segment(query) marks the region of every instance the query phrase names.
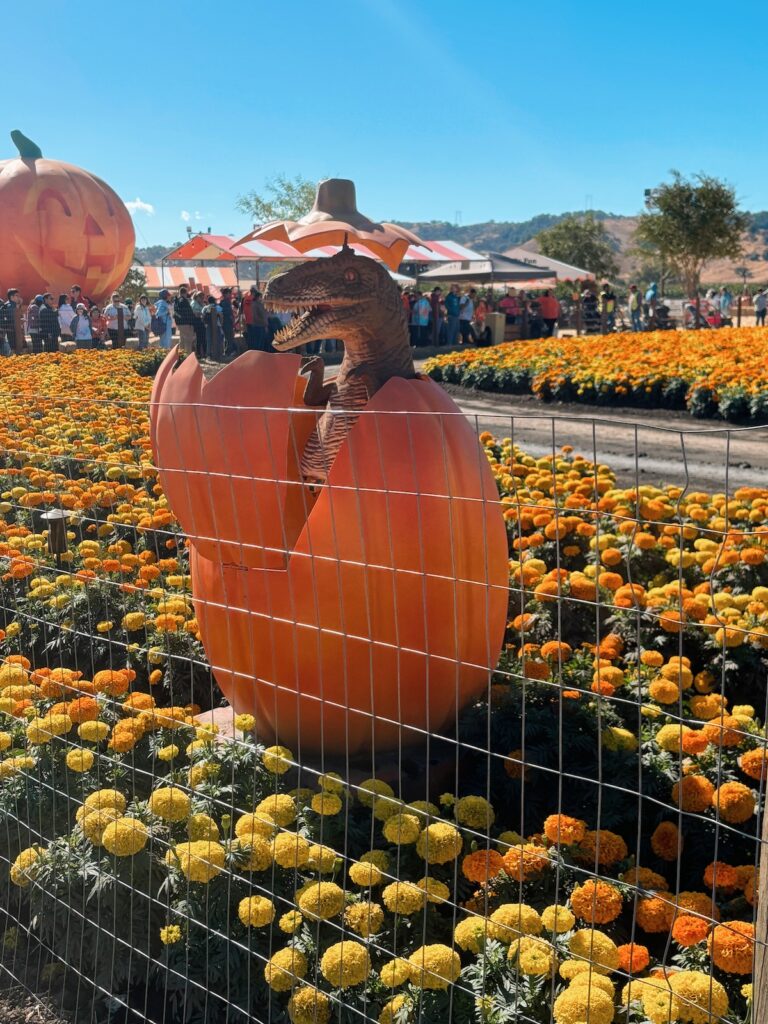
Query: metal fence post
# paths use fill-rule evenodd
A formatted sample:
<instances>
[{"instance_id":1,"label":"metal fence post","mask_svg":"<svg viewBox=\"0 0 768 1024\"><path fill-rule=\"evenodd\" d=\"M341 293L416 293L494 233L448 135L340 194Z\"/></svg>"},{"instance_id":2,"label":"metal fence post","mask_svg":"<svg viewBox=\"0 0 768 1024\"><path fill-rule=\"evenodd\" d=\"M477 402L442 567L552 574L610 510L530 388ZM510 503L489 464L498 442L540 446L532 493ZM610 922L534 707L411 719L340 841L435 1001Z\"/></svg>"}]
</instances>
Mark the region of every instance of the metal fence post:
<instances>
[{"instance_id":1,"label":"metal fence post","mask_svg":"<svg viewBox=\"0 0 768 1024\"><path fill-rule=\"evenodd\" d=\"M752 1020L757 1024L768 1019L768 812L768 805L763 812L757 893L759 894L755 938L755 957L753 977L753 1011Z\"/></svg>"}]
</instances>

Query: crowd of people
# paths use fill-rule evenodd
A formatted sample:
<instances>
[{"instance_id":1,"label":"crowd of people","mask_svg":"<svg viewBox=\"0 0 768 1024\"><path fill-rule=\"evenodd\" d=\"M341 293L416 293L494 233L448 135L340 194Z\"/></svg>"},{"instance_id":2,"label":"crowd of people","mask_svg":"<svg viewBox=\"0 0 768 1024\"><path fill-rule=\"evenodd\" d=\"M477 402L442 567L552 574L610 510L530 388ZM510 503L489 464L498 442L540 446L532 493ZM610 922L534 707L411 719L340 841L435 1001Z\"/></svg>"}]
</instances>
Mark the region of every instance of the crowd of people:
<instances>
[{"instance_id":1,"label":"crowd of people","mask_svg":"<svg viewBox=\"0 0 768 1024\"><path fill-rule=\"evenodd\" d=\"M286 315L272 316L268 314L260 291L255 285L243 294L239 288L223 288L218 297L182 285L173 296L169 289L162 289L154 301L144 293L135 301L114 292L103 307L84 294L80 286L74 284L67 294L37 294L26 304L19 290L11 287L0 304L0 354L8 356L30 350L34 353L59 351L62 346L85 349L125 347L130 338L136 341L130 346L144 349L154 343L161 348L170 349L175 331L181 351L221 360L245 349L270 350L272 337L286 322Z\"/></svg>"},{"instance_id":2,"label":"crowd of people","mask_svg":"<svg viewBox=\"0 0 768 1024\"><path fill-rule=\"evenodd\" d=\"M525 321L528 337L547 337L553 334L561 312L560 302L549 289L538 295L509 287L498 298L490 287L479 293L473 286L463 291L458 283L452 283L445 293L439 285L426 294L417 287L401 289L402 302L410 328L411 343L415 347L472 344L491 344L492 334L487 318L490 313L502 313L506 324L514 325Z\"/></svg>"},{"instance_id":3,"label":"crowd of people","mask_svg":"<svg viewBox=\"0 0 768 1024\"><path fill-rule=\"evenodd\" d=\"M77 348L121 348L133 337L132 347L146 348L153 344L169 350L175 332L181 351L216 360L229 359L244 349L272 351L272 338L290 319L291 313L269 313L259 289L222 288L219 297L182 285L174 294L163 288L155 301L143 294L135 301L116 292L102 308L74 284L67 294L37 294L26 306L19 289L10 288L0 306L0 355L7 356L29 350L34 353L59 351L61 345ZM439 286L426 293L417 287L400 289L413 347L491 344L493 335L488 318L490 313L502 313L506 325L519 325L521 335L529 338L552 337L559 326L575 327L589 333L662 329L676 326L655 282L644 291L632 283L620 301L610 283L589 283L561 303L551 289L535 293L509 287L497 296L491 287L481 291L454 283L445 291ZM701 298L683 303L684 326L720 327L730 323L734 297L728 288L711 289ZM760 289L754 296L742 295L740 304L753 306L756 325L764 325L768 308L768 289ZM323 342L312 345L313 353L322 350Z\"/></svg>"}]
</instances>

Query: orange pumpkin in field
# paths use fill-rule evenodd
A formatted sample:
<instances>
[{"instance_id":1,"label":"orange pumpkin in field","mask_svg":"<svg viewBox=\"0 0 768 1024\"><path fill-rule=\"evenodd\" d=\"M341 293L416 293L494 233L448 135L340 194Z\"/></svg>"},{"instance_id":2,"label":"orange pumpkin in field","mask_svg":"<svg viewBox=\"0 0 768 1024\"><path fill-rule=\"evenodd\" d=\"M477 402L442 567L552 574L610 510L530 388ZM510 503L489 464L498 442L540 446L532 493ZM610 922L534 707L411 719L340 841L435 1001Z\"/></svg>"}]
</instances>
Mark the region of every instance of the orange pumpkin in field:
<instances>
[{"instance_id":1,"label":"orange pumpkin in field","mask_svg":"<svg viewBox=\"0 0 768 1024\"><path fill-rule=\"evenodd\" d=\"M451 725L459 708L486 689L502 645L508 602L506 534L492 474L472 428L447 394L431 380L392 377L374 394L344 440L322 489L311 489L302 482L298 461L319 413L303 405L299 355L248 352L206 384L194 356L175 368L176 354L171 352L155 377L151 413L153 443L163 488L190 541L194 604L204 645L217 680L236 711L255 714L260 740L285 742L296 752L355 753L417 743Z\"/></svg>"},{"instance_id":2,"label":"orange pumpkin in field","mask_svg":"<svg viewBox=\"0 0 768 1024\"><path fill-rule=\"evenodd\" d=\"M18 131L10 133L19 150L19 157L0 162L0 222L2 226L2 244L0 248L0 280L4 288L17 287L27 302L36 294L48 291L57 294L68 291L73 284L80 284L84 294L100 301L123 281L132 261L135 243L135 234L130 215L117 194L102 180L76 166L44 158L39 148Z\"/></svg>"}]
</instances>

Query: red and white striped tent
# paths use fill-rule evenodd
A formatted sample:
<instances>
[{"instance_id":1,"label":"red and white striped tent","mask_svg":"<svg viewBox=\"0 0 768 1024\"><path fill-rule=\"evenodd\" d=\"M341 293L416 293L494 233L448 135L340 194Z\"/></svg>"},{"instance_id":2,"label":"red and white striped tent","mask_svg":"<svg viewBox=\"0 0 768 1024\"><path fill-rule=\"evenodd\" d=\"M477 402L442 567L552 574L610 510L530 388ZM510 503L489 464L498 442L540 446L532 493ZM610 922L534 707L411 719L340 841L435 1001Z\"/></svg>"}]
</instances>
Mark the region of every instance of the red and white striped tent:
<instances>
[{"instance_id":1,"label":"red and white striped tent","mask_svg":"<svg viewBox=\"0 0 768 1024\"><path fill-rule=\"evenodd\" d=\"M173 289L185 285L208 292L218 293L222 287L232 287L238 284L237 274L234 268L228 267L161 266L141 266L137 268L144 272L148 291L158 291L164 288Z\"/></svg>"},{"instance_id":2,"label":"red and white striped tent","mask_svg":"<svg viewBox=\"0 0 768 1024\"><path fill-rule=\"evenodd\" d=\"M260 262L300 261L330 256L339 250L337 246L323 246L302 254L287 243L276 241L264 242L256 241L235 245L233 238L225 235L200 234L192 236L180 246L165 255L163 262L191 260L233 262L247 261ZM445 262L470 262L484 259L482 255L451 241L427 241L424 246L410 246L404 256L403 263L439 264ZM362 244L353 244L352 248L361 255L377 258Z\"/></svg>"}]
</instances>

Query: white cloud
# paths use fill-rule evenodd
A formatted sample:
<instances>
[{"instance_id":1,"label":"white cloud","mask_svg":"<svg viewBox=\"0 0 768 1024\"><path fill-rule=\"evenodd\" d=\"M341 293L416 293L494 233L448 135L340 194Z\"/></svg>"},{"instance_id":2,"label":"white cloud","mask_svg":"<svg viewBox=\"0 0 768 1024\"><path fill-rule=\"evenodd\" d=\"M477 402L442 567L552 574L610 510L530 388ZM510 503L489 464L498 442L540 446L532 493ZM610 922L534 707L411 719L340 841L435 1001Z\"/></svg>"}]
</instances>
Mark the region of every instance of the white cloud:
<instances>
[{"instance_id":1,"label":"white cloud","mask_svg":"<svg viewBox=\"0 0 768 1024\"><path fill-rule=\"evenodd\" d=\"M139 212L144 213L149 216L154 216L155 212L155 207L151 204L143 201L138 197L134 200L128 201L124 204L132 214Z\"/></svg>"},{"instance_id":2,"label":"white cloud","mask_svg":"<svg viewBox=\"0 0 768 1024\"><path fill-rule=\"evenodd\" d=\"M195 211L194 216L194 220L198 221L203 219L202 215L199 211Z\"/></svg>"},{"instance_id":3,"label":"white cloud","mask_svg":"<svg viewBox=\"0 0 768 1024\"><path fill-rule=\"evenodd\" d=\"M189 222L191 218L191 214L187 210L182 210L180 214L180 218L185 222Z\"/></svg>"}]
</instances>

